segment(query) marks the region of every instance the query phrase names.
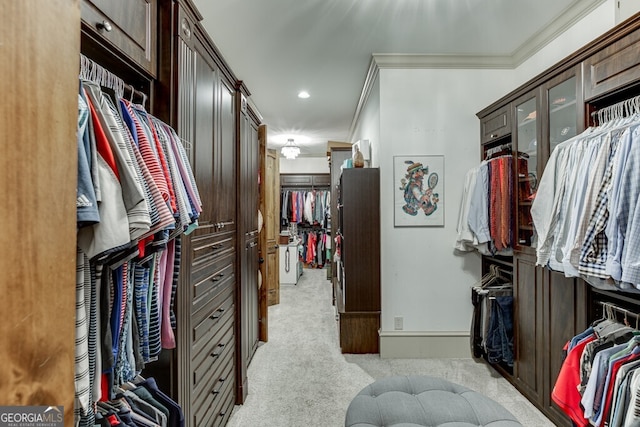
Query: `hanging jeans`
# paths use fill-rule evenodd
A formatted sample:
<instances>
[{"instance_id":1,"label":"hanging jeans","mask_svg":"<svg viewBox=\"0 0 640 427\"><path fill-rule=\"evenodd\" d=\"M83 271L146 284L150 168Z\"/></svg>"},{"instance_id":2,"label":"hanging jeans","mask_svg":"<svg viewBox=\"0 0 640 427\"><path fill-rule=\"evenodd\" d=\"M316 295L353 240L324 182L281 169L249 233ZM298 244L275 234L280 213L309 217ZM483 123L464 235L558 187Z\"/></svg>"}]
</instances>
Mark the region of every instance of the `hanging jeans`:
<instances>
[{"instance_id":1,"label":"hanging jeans","mask_svg":"<svg viewBox=\"0 0 640 427\"><path fill-rule=\"evenodd\" d=\"M491 313L487 341L487 358L490 363L497 363L504 362L509 366L513 366L513 296L497 296L491 299Z\"/></svg>"}]
</instances>

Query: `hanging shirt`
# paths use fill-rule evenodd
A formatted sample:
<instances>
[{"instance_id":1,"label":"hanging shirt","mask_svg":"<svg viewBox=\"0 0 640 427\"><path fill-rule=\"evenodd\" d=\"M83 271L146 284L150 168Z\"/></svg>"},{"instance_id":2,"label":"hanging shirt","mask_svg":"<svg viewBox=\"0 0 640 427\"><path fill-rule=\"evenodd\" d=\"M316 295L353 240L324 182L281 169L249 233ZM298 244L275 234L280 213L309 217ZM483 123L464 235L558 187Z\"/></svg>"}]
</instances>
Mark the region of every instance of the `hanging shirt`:
<instances>
[{"instance_id":1,"label":"hanging shirt","mask_svg":"<svg viewBox=\"0 0 640 427\"><path fill-rule=\"evenodd\" d=\"M479 168L472 168L466 173L463 188L463 194L459 212L458 222L456 230L458 232L454 248L461 251L470 251L475 249L473 245L477 244L477 240L470 228L469 223L469 218L472 195L473 190L477 181L477 177L479 172Z\"/></svg>"},{"instance_id":2,"label":"hanging shirt","mask_svg":"<svg viewBox=\"0 0 640 427\"><path fill-rule=\"evenodd\" d=\"M94 187L92 182L91 165L92 161L90 135L89 127L90 117L89 108L82 92L78 95L78 115L77 138L78 153L77 194L76 210L78 227L89 225L99 222L99 215L97 201Z\"/></svg>"},{"instance_id":3,"label":"hanging shirt","mask_svg":"<svg viewBox=\"0 0 640 427\"><path fill-rule=\"evenodd\" d=\"M536 247L537 261L537 265L547 266L549 260L554 236L553 232L557 225L560 202L564 194L565 188L562 184L566 178L568 147L572 140L568 140L558 145L551 154L547 162L544 173L540 179L532 205L531 210L531 214L538 237L538 242Z\"/></svg>"},{"instance_id":4,"label":"hanging shirt","mask_svg":"<svg viewBox=\"0 0 640 427\"><path fill-rule=\"evenodd\" d=\"M551 394L552 399L569 417L577 426L582 427L588 426L589 422L584 416L583 408L579 405L581 397L577 388L580 383L579 371L580 359L583 350L587 343L596 339L595 335L585 339L573 348L568 354L562 365L561 369Z\"/></svg>"}]
</instances>

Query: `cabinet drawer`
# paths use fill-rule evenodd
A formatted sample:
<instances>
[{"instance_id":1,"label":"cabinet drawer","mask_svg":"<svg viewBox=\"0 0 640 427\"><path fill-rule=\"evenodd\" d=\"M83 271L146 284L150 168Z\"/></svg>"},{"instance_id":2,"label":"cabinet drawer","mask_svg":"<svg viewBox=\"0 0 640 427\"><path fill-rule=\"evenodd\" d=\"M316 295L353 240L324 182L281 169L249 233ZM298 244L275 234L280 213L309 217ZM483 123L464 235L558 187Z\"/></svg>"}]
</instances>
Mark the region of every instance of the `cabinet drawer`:
<instances>
[{"instance_id":1,"label":"cabinet drawer","mask_svg":"<svg viewBox=\"0 0 640 427\"><path fill-rule=\"evenodd\" d=\"M235 381L234 358L230 357L226 362L220 375L212 376L208 382L203 387L202 393L196 397L196 400L192 406L193 414L193 426L203 426L220 425L218 420L228 414L221 415L222 409L228 400L229 396L233 396L233 391L235 387Z\"/></svg>"},{"instance_id":2,"label":"cabinet drawer","mask_svg":"<svg viewBox=\"0 0 640 427\"><path fill-rule=\"evenodd\" d=\"M232 322L227 322L219 331L192 363L196 366L193 372L192 385L197 395L201 390L202 386L206 383L209 377L213 376L220 375L221 370L229 358L233 357L234 353L234 332Z\"/></svg>"},{"instance_id":3,"label":"cabinet drawer","mask_svg":"<svg viewBox=\"0 0 640 427\"><path fill-rule=\"evenodd\" d=\"M511 113L510 106L506 106L481 119L481 143L488 143L501 138L511 133Z\"/></svg>"},{"instance_id":4,"label":"cabinet drawer","mask_svg":"<svg viewBox=\"0 0 640 427\"><path fill-rule=\"evenodd\" d=\"M219 272L215 272L208 278L198 285L198 297L193 300L192 307L192 314L197 318L201 317L212 300L218 298L221 294L226 293L230 288L232 291L236 284L235 279L236 281L232 263Z\"/></svg>"},{"instance_id":5,"label":"cabinet drawer","mask_svg":"<svg viewBox=\"0 0 640 427\"><path fill-rule=\"evenodd\" d=\"M81 16L83 22L93 34L122 52L149 73L152 77L156 77L157 69L156 61L157 37L157 0L82 0L81 5Z\"/></svg>"},{"instance_id":6,"label":"cabinet drawer","mask_svg":"<svg viewBox=\"0 0 640 427\"><path fill-rule=\"evenodd\" d=\"M330 174L320 174L318 175L314 175L313 178L313 183L314 187L320 187L324 186L328 187L331 185L331 181Z\"/></svg>"},{"instance_id":7,"label":"cabinet drawer","mask_svg":"<svg viewBox=\"0 0 640 427\"><path fill-rule=\"evenodd\" d=\"M193 315L192 324L195 325L192 330L192 334L193 350L195 351L198 347L202 347L201 341L204 339L204 344L209 341L217 329L222 325L231 317L233 317L234 305L234 291L233 286L226 286L220 293L206 304L203 309Z\"/></svg>"},{"instance_id":8,"label":"cabinet drawer","mask_svg":"<svg viewBox=\"0 0 640 427\"><path fill-rule=\"evenodd\" d=\"M640 47L640 31L635 31L595 54L583 62L585 100L589 101L610 92L640 81L640 56L637 51Z\"/></svg>"},{"instance_id":9,"label":"cabinet drawer","mask_svg":"<svg viewBox=\"0 0 640 427\"><path fill-rule=\"evenodd\" d=\"M280 174L280 186L294 186L307 187L311 187L313 183L312 175L306 175L290 174L292 175L284 174Z\"/></svg>"},{"instance_id":10,"label":"cabinet drawer","mask_svg":"<svg viewBox=\"0 0 640 427\"><path fill-rule=\"evenodd\" d=\"M209 234L201 236L192 237L191 241L192 253L192 271L200 270L206 267L217 258L221 257L235 251L235 233L226 233L224 234Z\"/></svg>"}]
</instances>

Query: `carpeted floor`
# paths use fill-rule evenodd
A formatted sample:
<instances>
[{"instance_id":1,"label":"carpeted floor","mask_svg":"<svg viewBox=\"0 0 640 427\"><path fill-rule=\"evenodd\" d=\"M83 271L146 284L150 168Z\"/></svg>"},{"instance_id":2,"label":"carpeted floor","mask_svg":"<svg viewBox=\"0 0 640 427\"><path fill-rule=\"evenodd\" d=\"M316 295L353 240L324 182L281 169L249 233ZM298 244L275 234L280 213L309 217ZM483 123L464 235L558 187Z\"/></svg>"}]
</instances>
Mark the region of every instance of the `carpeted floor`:
<instances>
[{"instance_id":1,"label":"carpeted floor","mask_svg":"<svg viewBox=\"0 0 640 427\"><path fill-rule=\"evenodd\" d=\"M339 348L334 308L331 303L331 289L325 270L306 269L297 286L281 286L280 304L269 308L269 342L259 347L248 369L249 391L244 405L236 407L228 424L231 427L339 427L344 425L344 415L351 400L362 388L379 378L392 375L429 375L442 377L480 392L502 404L516 416L524 426L538 427L554 425L545 417L503 378L484 363L468 359L380 359L378 355L342 355Z\"/></svg>"}]
</instances>

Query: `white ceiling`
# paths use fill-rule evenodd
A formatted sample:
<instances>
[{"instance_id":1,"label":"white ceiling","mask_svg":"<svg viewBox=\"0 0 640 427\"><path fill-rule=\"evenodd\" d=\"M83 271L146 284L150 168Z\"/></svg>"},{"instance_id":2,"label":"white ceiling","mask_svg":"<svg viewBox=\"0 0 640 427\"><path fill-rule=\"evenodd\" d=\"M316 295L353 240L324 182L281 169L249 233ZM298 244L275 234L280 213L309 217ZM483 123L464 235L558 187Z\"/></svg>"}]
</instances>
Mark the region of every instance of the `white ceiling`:
<instances>
[{"instance_id":1,"label":"white ceiling","mask_svg":"<svg viewBox=\"0 0 640 427\"><path fill-rule=\"evenodd\" d=\"M327 141L348 141L350 128L373 54L402 54L486 57L511 66L517 65L527 55L544 45L566 25L605 0L259 0L194 0L203 17L203 25L238 78L244 81L252 94L251 98L268 126L268 147L278 148L287 141L281 135L294 135L295 141L302 149L302 156L321 156L325 154ZM307 99L298 99L297 92L307 90L312 96Z\"/></svg>"}]
</instances>

